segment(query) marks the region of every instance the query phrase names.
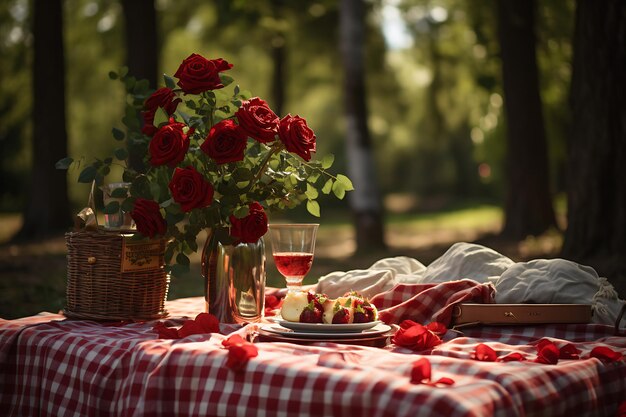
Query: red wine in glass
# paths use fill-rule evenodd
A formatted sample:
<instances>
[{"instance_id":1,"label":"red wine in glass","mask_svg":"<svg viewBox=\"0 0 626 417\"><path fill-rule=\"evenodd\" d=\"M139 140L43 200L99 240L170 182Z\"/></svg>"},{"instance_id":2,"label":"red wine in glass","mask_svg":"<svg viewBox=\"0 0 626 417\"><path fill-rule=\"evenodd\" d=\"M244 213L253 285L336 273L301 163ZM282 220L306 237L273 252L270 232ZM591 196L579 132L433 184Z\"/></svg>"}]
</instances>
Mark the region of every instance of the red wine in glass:
<instances>
[{"instance_id":1,"label":"red wine in glass","mask_svg":"<svg viewBox=\"0 0 626 417\"><path fill-rule=\"evenodd\" d=\"M272 244L272 254L277 269L285 278L288 290L293 291L301 290L303 280L311 268L314 256L316 235L319 224L270 224L269 228Z\"/></svg>"},{"instance_id":2,"label":"red wine in glass","mask_svg":"<svg viewBox=\"0 0 626 417\"><path fill-rule=\"evenodd\" d=\"M284 276L304 277L309 271L312 265L313 257L313 253L291 252L279 252L273 254L274 261L279 272Z\"/></svg>"}]
</instances>

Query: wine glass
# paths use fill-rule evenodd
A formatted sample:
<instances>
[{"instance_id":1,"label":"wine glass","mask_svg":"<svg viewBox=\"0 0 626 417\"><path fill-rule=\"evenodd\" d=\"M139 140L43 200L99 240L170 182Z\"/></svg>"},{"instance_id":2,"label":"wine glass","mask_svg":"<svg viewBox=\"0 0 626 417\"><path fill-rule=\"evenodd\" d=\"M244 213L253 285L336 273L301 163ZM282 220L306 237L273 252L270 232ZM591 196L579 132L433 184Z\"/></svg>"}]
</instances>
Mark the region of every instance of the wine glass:
<instances>
[{"instance_id":1,"label":"wine glass","mask_svg":"<svg viewBox=\"0 0 626 417\"><path fill-rule=\"evenodd\" d=\"M301 290L303 279L310 270L313 261L317 229L320 224L270 224L269 229L272 248L272 253L275 264L279 272L285 277L287 286L289 292Z\"/></svg>"}]
</instances>

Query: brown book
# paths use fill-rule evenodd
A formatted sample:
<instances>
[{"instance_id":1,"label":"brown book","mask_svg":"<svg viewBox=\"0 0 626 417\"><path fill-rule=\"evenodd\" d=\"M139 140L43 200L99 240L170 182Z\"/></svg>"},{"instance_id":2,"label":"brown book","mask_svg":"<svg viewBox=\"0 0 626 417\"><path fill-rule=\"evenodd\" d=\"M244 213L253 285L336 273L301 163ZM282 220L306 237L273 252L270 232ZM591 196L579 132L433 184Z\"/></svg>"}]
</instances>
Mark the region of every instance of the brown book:
<instances>
[{"instance_id":1,"label":"brown book","mask_svg":"<svg viewBox=\"0 0 626 417\"><path fill-rule=\"evenodd\" d=\"M590 323L592 314L591 305L583 304L484 304L460 303L455 306L453 312L453 325L487 324L496 325L552 324L563 323Z\"/></svg>"}]
</instances>

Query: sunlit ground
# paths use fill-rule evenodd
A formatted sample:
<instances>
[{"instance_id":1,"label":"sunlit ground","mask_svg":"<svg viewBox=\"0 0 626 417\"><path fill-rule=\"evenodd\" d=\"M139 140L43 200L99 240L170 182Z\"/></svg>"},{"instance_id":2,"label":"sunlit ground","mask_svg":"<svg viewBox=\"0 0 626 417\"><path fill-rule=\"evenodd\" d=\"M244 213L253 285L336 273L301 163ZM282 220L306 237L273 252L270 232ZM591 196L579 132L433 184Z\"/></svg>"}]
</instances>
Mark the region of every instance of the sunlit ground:
<instances>
[{"instance_id":1,"label":"sunlit ground","mask_svg":"<svg viewBox=\"0 0 626 417\"><path fill-rule=\"evenodd\" d=\"M442 254L454 243L460 241L477 242L490 246L515 260L523 260L539 257L557 257L561 244L561 234L555 230L539 238L527 239L522 242L503 242L494 237L501 225L502 213L498 207L487 205L477 205L449 211L423 214L389 214L386 219L386 250L355 254L354 230L347 219L330 215L324 218L319 229L314 265L304 283L314 283L321 276L333 271L366 268L379 259L391 256L410 256L427 265ZM38 242L18 245L4 243L0 248L0 318L13 318L35 314L41 311L57 311L63 308L65 294L66 272L66 251L64 237L60 236ZM200 273L198 253L191 256L192 265L189 272L172 278L169 294L169 299L203 295L203 280ZM21 226L21 215L0 215L0 243L6 242ZM267 257L267 283L271 286L284 287L282 279L274 267L271 256ZM197 240L201 244L204 240L202 233ZM269 256L269 242L266 249Z\"/></svg>"}]
</instances>

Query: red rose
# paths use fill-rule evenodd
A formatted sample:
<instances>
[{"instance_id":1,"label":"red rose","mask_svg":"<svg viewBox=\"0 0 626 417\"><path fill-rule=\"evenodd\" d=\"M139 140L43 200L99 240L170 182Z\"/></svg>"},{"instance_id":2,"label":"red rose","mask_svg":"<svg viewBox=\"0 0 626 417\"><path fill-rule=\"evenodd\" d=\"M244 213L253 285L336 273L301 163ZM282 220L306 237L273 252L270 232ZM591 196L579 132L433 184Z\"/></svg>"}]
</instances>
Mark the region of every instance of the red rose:
<instances>
[{"instance_id":1,"label":"red rose","mask_svg":"<svg viewBox=\"0 0 626 417\"><path fill-rule=\"evenodd\" d=\"M243 160L245 148L247 143L247 139L246 135L233 120L228 119L220 122L211 128L207 137L201 147L202 151L217 162L216 163L221 164Z\"/></svg>"},{"instance_id":2,"label":"red rose","mask_svg":"<svg viewBox=\"0 0 626 417\"><path fill-rule=\"evenodd\" d=\"M186 168L176 168L169 184L169 188L172 194L173 200L180 204L183 211L188 212L195 208L202 208L211 205L213 198L214 190L212 185L199 173L190 165Z\"/></svg>"},{"instance_id":3,"label":"red rose","mask_svg":"<svg viewBox=\"0 0 626 417\"><path fill-rule=\"evenodd\" d=\"M158 129L153 125L155 113L160 106L168 115L172 115L176 110L177 106L182 100L176 96L172 89L165 87L163 87L154 92L144 103L144 107L145 111L143 113L144 125L142 129L143 133L150 136L154 135Z\"/></svg>"},{"instance_id":4,"label":"red rose","mask_svg":"<svg viewBox=\"0 0 626 417\"><path fill-rule=\"evenodd\" d=\"M141 198L136 198L133 209L130 213L131 217L135 221L138 231L145 236L152 238L156 235L165 235L167 228L167 224L161 213L160 208L158 203L154 201Z\"/></svg>"},{"instance_id":5,"label":"red rose","mask_svg":"<svg viewBox=\"0 0 626 417\"><path fill-rule=\"evenodd\" d=\"M287 151L297 154L306 161L311 160L311 152L316 152L316 137L313 131L308 126L305 119L298 116L292 116L288 114L279 122L279 136Z\"/></svg>"},{"instance_id":6,"label":"red rose","mask_svg":"<svg viewBox=\"0 0 626 417\"><path fill-rule=\"evenodd\" d=\"M186 94L199 94L206 91L222 88L224 87L219 76L220 72L230 69L233 65L220 58L218 59L209 60L195 53L184 59L174 75L179 80L177 84Z\"/></svg>"},{"instance_id":7,"label":"red rose","mask_svg":"<svg viewBox=\"0 0 626 417\"><path fill-rule=\"evenodd\" d=\"M268 143L274 141L278 130L279 118L270 108L266 102L258 97L255 97L243 102L241 106L235 114L241 128L245 131L247 135L262 143Z\"/></svg>"},{"instance_id":8,"label":"red rose","mask_svg":"<svg viewBox=\"0 0 626 417\"><path fill-rule=\"evenodd\" d=\"M268 231L268 218L262 206L257 202L252 202L249 207L249 212L246 217L239 219L232 215L229 217L232 225L230 232L230 235L235 238L237 243L255 243Z\"/></svg>"},{"instance_id":9,"label":"red rose","mask_svg":"<svg viewBox=\"0 0 626 417\"><path fill-rule=\"evenodd\" d=\"M170 119L170 123L159 128L151 140L149 145L150 163L154 166L158 166L166 164L173 168L184 159L189 146L189 141L188 134L185 134L183 128L187 127L182 123L174 122L174 119Z\"/></svg>"}]
</instances>

